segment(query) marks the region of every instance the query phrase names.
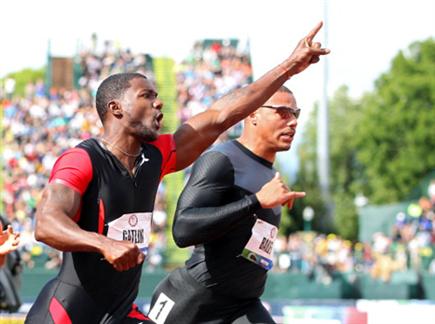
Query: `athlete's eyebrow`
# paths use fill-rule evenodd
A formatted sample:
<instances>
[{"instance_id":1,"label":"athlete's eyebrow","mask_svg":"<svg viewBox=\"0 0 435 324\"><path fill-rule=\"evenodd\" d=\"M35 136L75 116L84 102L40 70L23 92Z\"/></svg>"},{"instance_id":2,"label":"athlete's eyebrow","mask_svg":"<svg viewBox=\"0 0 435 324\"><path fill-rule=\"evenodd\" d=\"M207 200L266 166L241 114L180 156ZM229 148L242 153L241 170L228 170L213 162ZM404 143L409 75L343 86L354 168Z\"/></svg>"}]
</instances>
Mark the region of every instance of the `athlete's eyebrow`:
<instances>
[{"instance_id":1,"label":"athlete's eyebrow","mask_svg":"<svg viewBox=\"0 0 435 324\"><path fill-rule=\"evenodd\" d=\"M145 94L151 94L155 96L156 98L158 95L158 94L154 89L144 88L139 91L138 95L141 96Z\"/></svg>"},{"instance_id":2,"label":"athlete's eyebrow","mask_svg":"<svg viewBox=\"0 0 435 324\"><path fill-rule=\"evenodd\" d=\"M154 89L150 88L143 88L139 90L139 93L152 92L157 93Z\"/></svg>"}]
</instances>

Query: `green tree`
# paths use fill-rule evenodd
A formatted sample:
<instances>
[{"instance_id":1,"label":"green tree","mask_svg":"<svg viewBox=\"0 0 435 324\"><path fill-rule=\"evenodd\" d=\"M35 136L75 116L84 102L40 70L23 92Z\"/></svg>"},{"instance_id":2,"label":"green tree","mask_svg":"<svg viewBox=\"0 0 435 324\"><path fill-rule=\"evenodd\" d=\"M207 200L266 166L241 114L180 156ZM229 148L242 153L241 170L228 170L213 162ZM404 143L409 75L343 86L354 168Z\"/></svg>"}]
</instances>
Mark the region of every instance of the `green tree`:
<instances>
[{"instance_id":1,"label":"green tree","mask_svg":"<svg viewBox=\"0 0 435 324\"><path fill-rule=\"evenodd\" d=\"M355 239L358 231L357 215L354 200L357 194L362 193L369 198L370 203L385 203L399 201L406 198L423 178L435 170L435 43L433 39L412 44L406 54L401 52L394 58L390 69L377 80L374 91L356 100L349 97L347 86L340 87L329 102L329 127L330 131L331 191L335 207L334 213L336 232L348 239ZM297 185L307 192L307 197L292 210L293 226L301 223L303 207L309 205L315 209L314 229L326 231L321 222L325 203L321 201L318 186L316 161L317 109L316 106L311 117L305 127L302 144L299 148L301 166L298 176Z\"/></svg>"},{"instance_id":2,"label":"green tree","mask_svg":"<svg viewBox=\"0 0 435 324\"><path fill-rule=\"evenodd\" d=\"M363 114L362 108L360 100L355 100L349 97L347 86L343 86L338 89L329 103L330 150L331 172L331 190L333 194L338 194L347 193L353 195L357 194L361 187L360 182L364 181L364 171L362 166L358 161L356 157L357 153L357 140L355 137L355 131Z\"/></svg>"},{"instance_id":3,"label":"green tree","mask_svg":"<svg viewBox=\"0 0 435 324\"><path fill-rule=\"evenodd\" d=\"M358 216L354 201L353 195L348 192L344 192L340 193L334 193L335 213L335 219L334 217L336 231L339 235L346 239L352 240L356 240L358 236Z\"/></svg>"},{"instance_id":4,"label":"green tree","mask_svg":"<svg viewBox=\"0 0 435 324\"><path fill-rule=\"evenodd\" d=\"M412 44L406 52L400 51L392 62L390 70L383 74L376 82L374 92L365 98L364 105L364 113L355 132L359 160L366 172L365 192L372 203L385 203L399 201L406 198L421 179L435 169L435 42L432 38L425 41Z\"/></svg>"},{"instance_id":5,"label":"green tree","mask_svg":"<svg viewBox=\"0 0 435 324\"><path fill-rule=\"evenodd\" d=\"M300 161L300 168L298 172L297 180L294 186L298 188L298 190L304 191L308 194L304 199L298 200L293 208L290 212L293 221L292 226L288 229L282 231L291 232L303 229L303 211L305 207L309 206L313 208L315 212L315 216L313 220L313 230L325 232L331 231L329 227L328 229L322 221L326 211L326 206L323 200L322 200L319 188L316 163L316 146L317 126L316 122L318 105L315 105L314 109L303 131L303 141L298 150Z\"/></svg>"},{"instance_id":6,"label":"green tree","mask_svg":"<svg viewBox=\"0 0 435 324\"><path fill-rule=\"evenodd\" d=\"M22 70L8 74L4 79L10 78L15 80L15 87L14 96L23 97L25 94L25 88L28 83L36 82L38 80L44 80L45 74L45 68L35 69L26 68Z\"/></svg>"},{"instance_id":7,"label":"green tree","mask_svg":"<svg viewBox=\"0 0 435 324\"><path fill-rule=\"evenodd\" d=\"M358 233L358 216L354 202L354 198L362 189L365 177L364 169L357 159L357 140L354 135L355 131L364 112L361 104L361 100L355 100L350 98L347 87L343 86L336 91L336 92L329 104L330 115L330 138L331 190L335 208L334 213L334 219L335 229L338 234L347 239L356 240Z\"/></svg>"},{"instance_id":8,"label":"green tree","mask_svg":"<svg viewBox=\"0 0 435 324\"><path fill-rule=\"evenodd\" d=\"M331 191L335 207L334 215L335 221L335 231L349 239L355 239L357 235L357 216L355 207L353 203L353 197L359 192L361 185L358 183L364 179L364 170L357 160L356 142L354 136L355 129L363 113L360 101L351 99L346 86L342 86L338 89L329 103L330 154L331 168ZM322 219L325 212L325 204L321 199L318 184L316 160L317 110L316 106L304 132L304 142L300 148L301 168L298 177L298 181L303 189L307 191L307 197L303 200L305 205L313 207L315 211L314 229L325 231L334 230L324 226Z\"/></svg>"}]
</instances>

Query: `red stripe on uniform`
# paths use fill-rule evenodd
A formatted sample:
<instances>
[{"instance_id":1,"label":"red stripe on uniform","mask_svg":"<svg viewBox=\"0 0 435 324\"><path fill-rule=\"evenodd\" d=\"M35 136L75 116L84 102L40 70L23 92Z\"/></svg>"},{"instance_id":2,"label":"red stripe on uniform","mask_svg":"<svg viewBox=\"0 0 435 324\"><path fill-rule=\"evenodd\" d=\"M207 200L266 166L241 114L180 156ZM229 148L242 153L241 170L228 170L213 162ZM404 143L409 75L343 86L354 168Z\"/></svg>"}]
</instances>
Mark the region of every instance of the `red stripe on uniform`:
<instances>
[{"instance_id":1,"label":"red stripe on uniform","mask_svg":"<svg viewBox=\"0 0 435 324\"><path fill-rule=\"evenodd\" d=\"M49 309L50 314L54 322L54 324L72 324L72 322L68 314L60 302L54 297L51 300L50 304Z\"/></svg>"},{"instance_id":2,"label":"red stripe on uniform","mask_svg":"<svg viewBox=\"0 0 435 324\"><path fill-rule=\"evenodd\" d=\"M79 222L81 216L82 202L81 202L78 210L76 214L73 218L73 221L77 223Z\"/></svg>"},{"instance_id":3,"label":"red stripe on uniform","mask_svg":"<svg viewBox=\"0 0 435 324\"><path fill-rule=\"evenodd\" d=\"M132 307L132 309L128 315L129 318L134 318L140 320L151 320L148 317L138 310L138 308L136 304L133 304Z\"/></svg>"},{"instance_id":4,"label":"red stripe on uniform","mask_svg":"<svg viewBox=\"0 0 435 324\"><path fill-rule=\"evenodd\" d=\"M99 205L99 209L98 226L98 233L101 234L103 233L105 217L105 210L104 203L102 199L100 199Z\"/></svg>"}]
</instances>

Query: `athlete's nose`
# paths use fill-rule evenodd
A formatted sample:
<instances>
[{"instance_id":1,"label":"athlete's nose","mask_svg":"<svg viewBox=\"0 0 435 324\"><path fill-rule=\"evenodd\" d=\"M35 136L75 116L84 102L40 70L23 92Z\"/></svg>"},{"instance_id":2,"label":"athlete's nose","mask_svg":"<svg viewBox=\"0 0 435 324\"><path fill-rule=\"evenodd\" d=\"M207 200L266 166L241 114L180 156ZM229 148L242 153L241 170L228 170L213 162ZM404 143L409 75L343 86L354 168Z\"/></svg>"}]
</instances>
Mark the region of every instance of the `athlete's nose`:
<instances>
[{"instance_id":1,"label":"athlete's nose","mask_svg":"<svg viewBox=\"0 0 435 324\"><path fill-rule=\"evenodd\" d=\"M287 122L287 125L291 128L296 128L297 124L297 119L293 117L294 118L289 118Z\"/></svg>"},{"instance_id":2,"label":"athlete's nose","mask_svg":"<svg viewBox=\"0 0 435 324\"><path fill-rule=\"evenodd\" d=\"M163 108L163 102L159 99L155 99L152 105L153 107L154 108L160 110Z\"/></svg>"}]
</instances>

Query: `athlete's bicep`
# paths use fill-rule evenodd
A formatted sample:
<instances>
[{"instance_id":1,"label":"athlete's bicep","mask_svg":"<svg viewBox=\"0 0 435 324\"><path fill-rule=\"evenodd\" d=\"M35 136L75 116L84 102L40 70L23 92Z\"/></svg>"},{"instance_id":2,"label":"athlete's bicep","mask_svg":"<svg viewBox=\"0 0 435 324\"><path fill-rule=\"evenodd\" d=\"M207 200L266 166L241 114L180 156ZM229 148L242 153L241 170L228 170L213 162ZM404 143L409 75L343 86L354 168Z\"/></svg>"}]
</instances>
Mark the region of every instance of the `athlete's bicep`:
<instances>
[{"instance_id":1,"label":"athlete's bicep","mask_svg":"<svg viewBox=\"0 0 435 324\"><path fill-rule=\"evenodd\" d=\"M217 138L224 130L224 128L221 122L219 122L220 112L216 110L209 109L209 110L194 116L178 128L174 135L176 146L178 150L176 165L176 169L180 170L185 168L195 161L208 147L212 145Z\"/></svg>"},{"instance_id":2,"label":"athlete's bicep","mask_svg":"<svg viewBox=\"0 0 435 324\"><path fill-rule=\"evenodd\" d=\"M44 191L41 201L38 208L42 213L41 213L40 217L56 217L56 215L65 215L70 218L74 218L79 210L81 202L81 196L79 192L75 190L64 184L55 181L50 183L49 183Z\"/></svg>"},{"instance_id":3,"label":"athlete's bicep","mask_svg":"<svg viewBox=\"0 0 435 324\"><path fill-rule=\"evenodd\" d=\"M36 215L35 234L36 239L45 243L52 242L51 240L56 240L60 241L64 239L61 234L60 228L65 227L70 227L77 218L76 216L79 212L81 201L81 196L77 191L61 183L52 182L48 184L43 193L42 198L37 207Z\"/></svg>"}]
</instances>

